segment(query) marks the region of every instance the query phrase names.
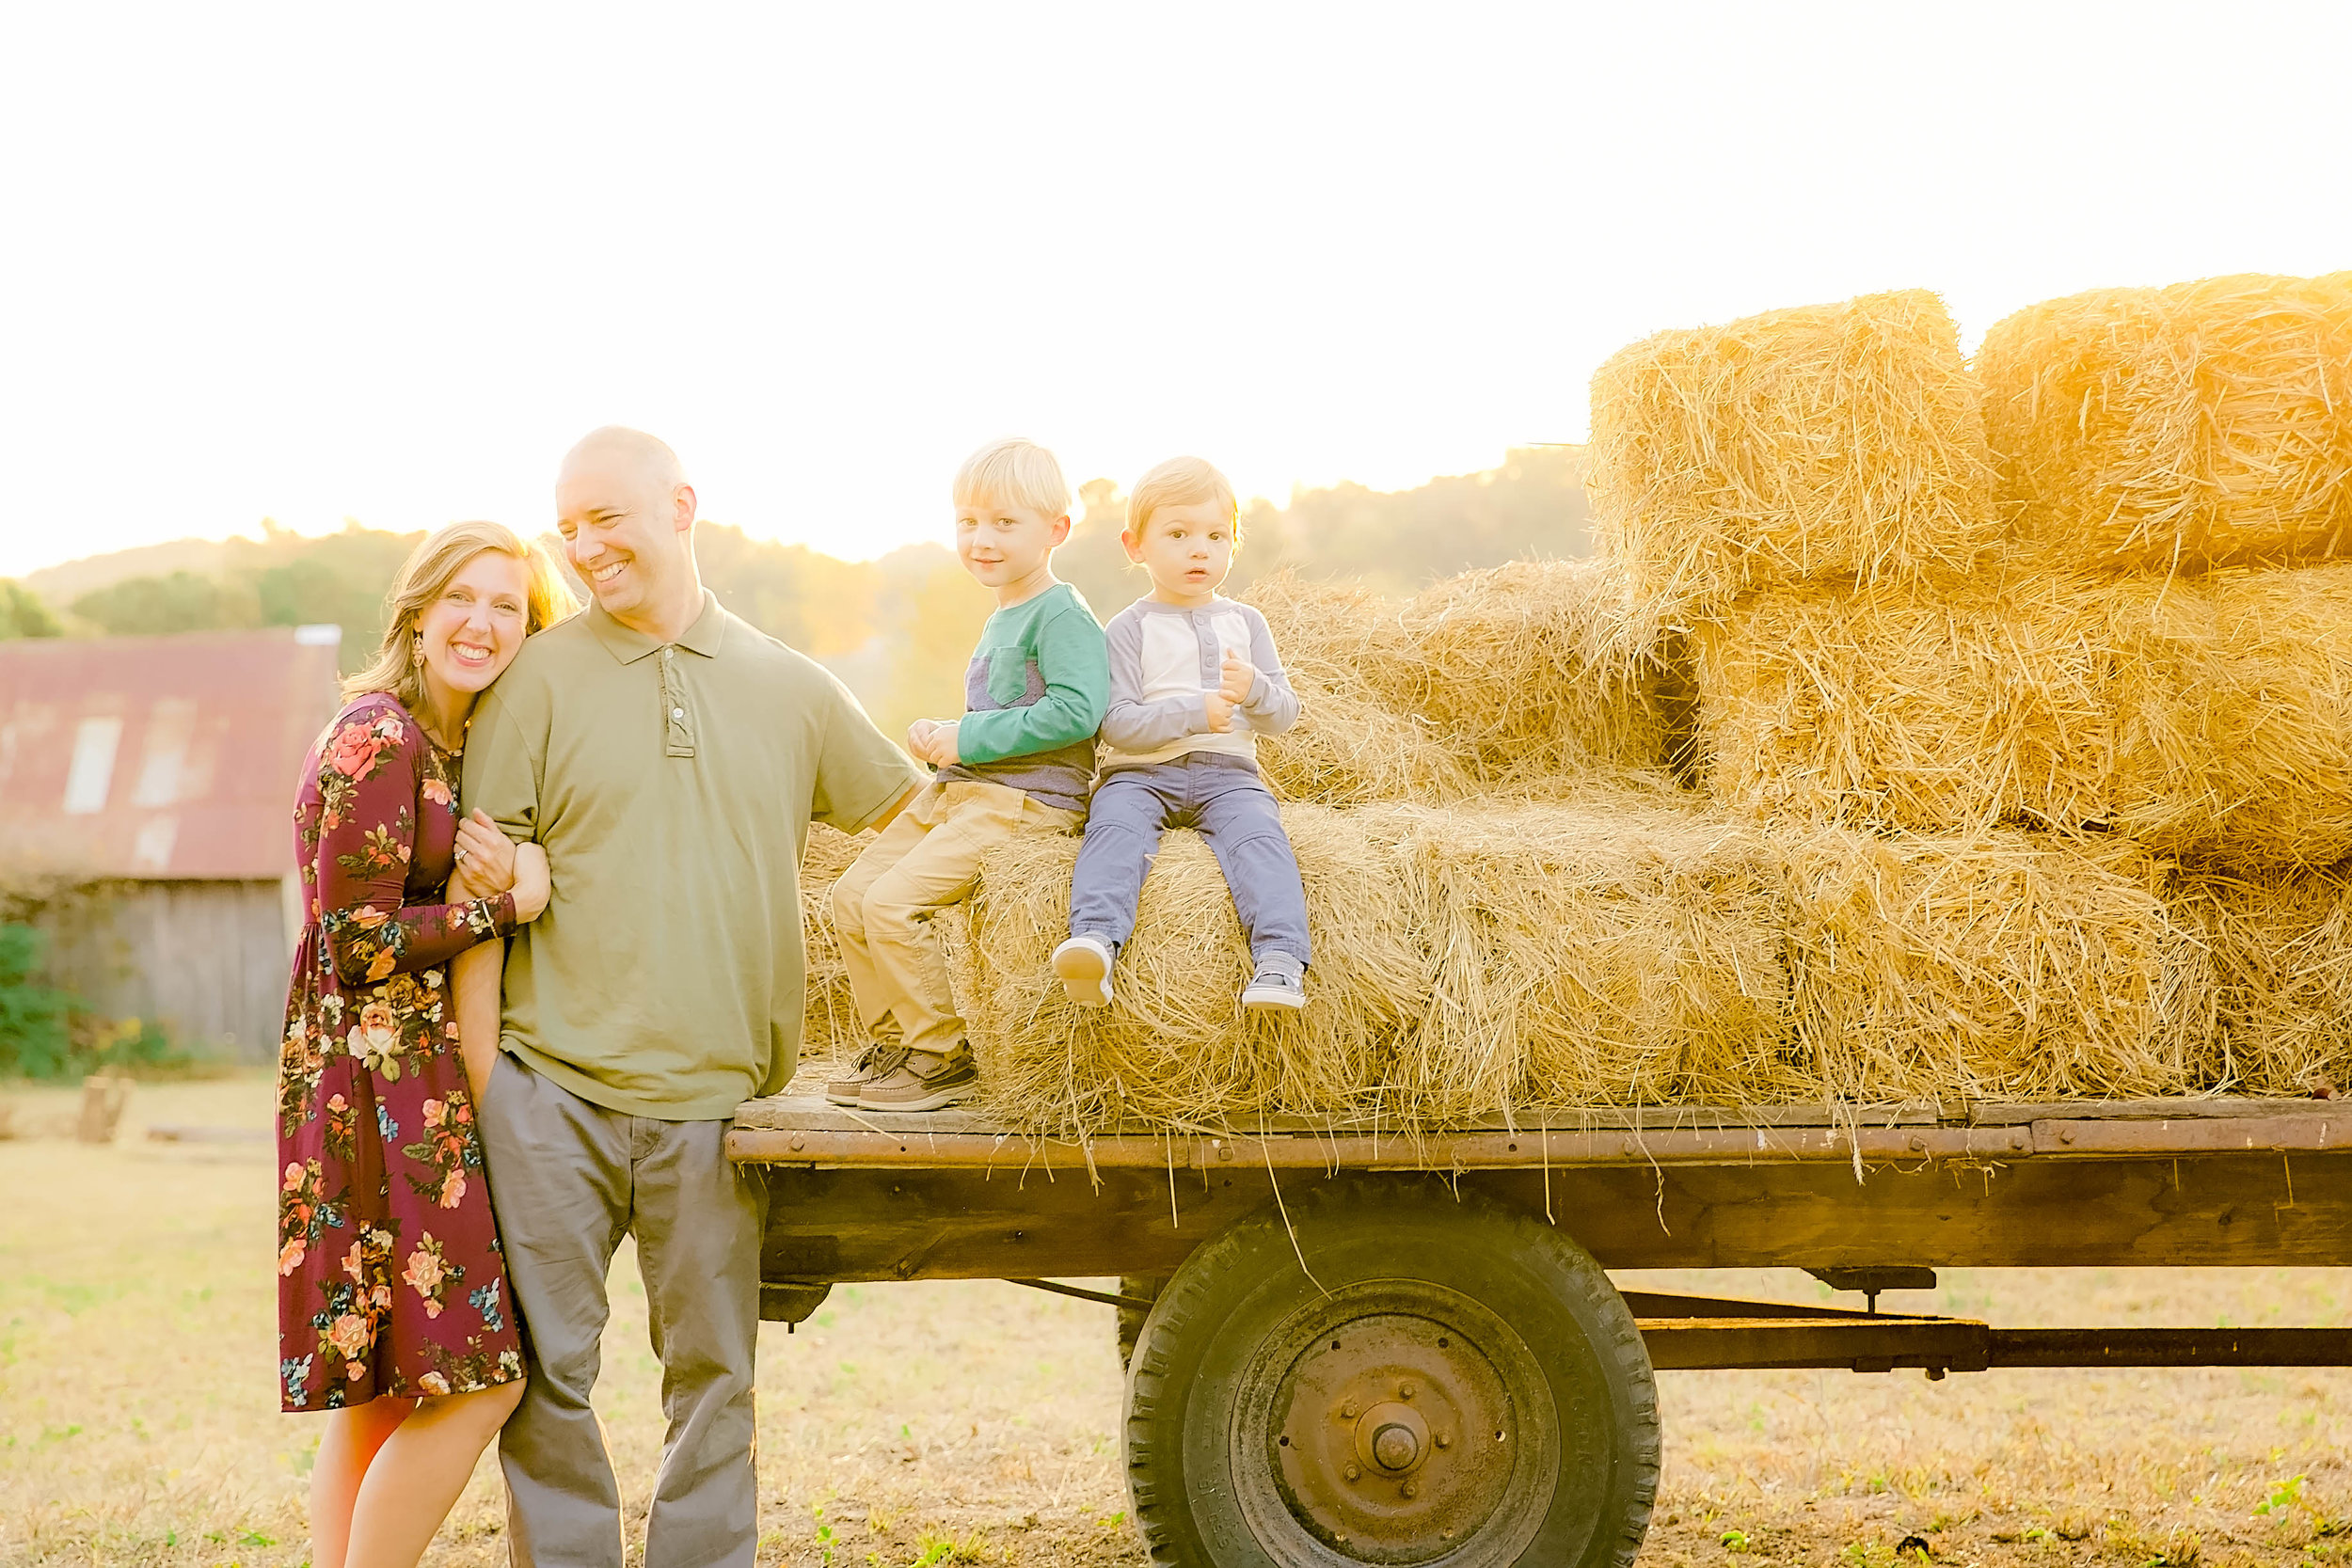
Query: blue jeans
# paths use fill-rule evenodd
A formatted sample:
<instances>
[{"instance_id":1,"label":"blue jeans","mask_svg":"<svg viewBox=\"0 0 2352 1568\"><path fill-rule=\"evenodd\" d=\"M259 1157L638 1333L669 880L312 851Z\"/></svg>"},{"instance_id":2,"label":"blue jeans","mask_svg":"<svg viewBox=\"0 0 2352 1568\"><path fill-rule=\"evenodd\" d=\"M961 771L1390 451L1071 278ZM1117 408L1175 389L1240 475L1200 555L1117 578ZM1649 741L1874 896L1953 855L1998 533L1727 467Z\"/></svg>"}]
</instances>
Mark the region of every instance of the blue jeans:
<instances>
[{"instance_id":1,"label":"blue jeans","mask_svg":"<svg viewBox=\"0 0 2352 1568\"><path fill-rule=\"evenodd\" d=\"M1094 792L1072 883L1070 934L1094 936L1118 947L1132 935L1140 891L1166 827L1193 827L1206 841L1220 864L1255 962L1281 954L1305 966L1311 961L1305 897L1295 855L1280 822L1275 801L1249 757L1195 752L1163 763L1111 771Z\"/></svg>"}]
</instances>

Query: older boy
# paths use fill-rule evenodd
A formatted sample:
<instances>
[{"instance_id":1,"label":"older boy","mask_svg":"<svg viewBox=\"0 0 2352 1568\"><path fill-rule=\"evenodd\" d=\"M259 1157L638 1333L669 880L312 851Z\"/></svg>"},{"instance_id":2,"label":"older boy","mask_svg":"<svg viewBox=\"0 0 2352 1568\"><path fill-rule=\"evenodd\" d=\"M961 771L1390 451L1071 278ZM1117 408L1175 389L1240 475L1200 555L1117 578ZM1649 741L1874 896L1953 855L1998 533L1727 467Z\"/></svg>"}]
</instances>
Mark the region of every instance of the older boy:
<instances>
[{"instance_id":1,"label":"older boy","mask_svg":"<svg viewBox=\"0 0 2352 1568\"><path fill-rule=\"evenodd\" d=\"M908 730L907 750L939 771L836 883L831 899L835 927L859 1015L873 1039L852 1076L828 1085L829 1101L872 1111L928 1111L949 1105L971 1092L977 1076L953 997L934 915L968 895L984 850L1025 824L1073 832L1087 806L1094 767L1094 738L1108 699L1104 634L1080 594L1051 573L1051 554L1070 532L1069 488L1054 455L1032 442L1007 438L972 454L954 479L958 552L966 568L997 600L966 671L966 711L956 721L917 720Z\"/></svg>"},{"instance_id":2,"label":"older boy","mask_svg":"<svg viewBox=\"0 0 2352 1568\"><path fill-rule=\"evenodd\" d=\"M1296 860L1255 759L1255 734L1287 731L1300 713L1262 614L1217 594L1240 542L1237 499L1223 474L1200 458L1179 457L1158 466L1136 483L1121 539L1129 557L1149 569L1152 591L1112 619L1107 627L1112 696L1103 725L1102 781L1094 795L1073 876L1068 940L1054 952L1053 963L1070 996L1085 1006L1107 1006L1116 954L1132 933L1139 893L1166 826L1193 826L1216 855L1250 947L1255 971L1240 1000L1250 1009L1301 1009L1310 949L1304 895Z\"/></svg>"}]
</instances>

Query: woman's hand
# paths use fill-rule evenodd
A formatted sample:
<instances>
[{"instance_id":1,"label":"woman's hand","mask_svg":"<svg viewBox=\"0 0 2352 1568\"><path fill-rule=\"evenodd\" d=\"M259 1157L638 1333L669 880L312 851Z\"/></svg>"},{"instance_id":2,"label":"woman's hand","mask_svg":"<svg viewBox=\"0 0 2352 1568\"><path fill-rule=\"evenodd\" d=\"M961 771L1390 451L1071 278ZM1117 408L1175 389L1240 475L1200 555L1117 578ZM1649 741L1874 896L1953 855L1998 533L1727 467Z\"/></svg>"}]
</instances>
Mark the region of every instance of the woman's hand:
<instances>
[{"instance_id":1,"label":"woman's hand","mask_svg":"<svg viewBox=\"0 0 2352 1568\"><path fill-rule=\"evenodd\" d=\"M458 824L455 847L456 870L453 878L452 899L456 899L455 878L462 877L471 897L483 897L507 891L515 885L518 849L485 813L478 809Z\"/></svg>"},{"instance_id":2,"label":"woman's hand","mask_svg":"<svg viewBox=\"0 0 2352 1568\"><path fill-rule=\"evenodd\" d=\"M544 847L532 842L514 847L514 878L512 887L517 924L529 923L546 909L551 894L551 881L548 860Z\"/></svg>"}]
</instances>

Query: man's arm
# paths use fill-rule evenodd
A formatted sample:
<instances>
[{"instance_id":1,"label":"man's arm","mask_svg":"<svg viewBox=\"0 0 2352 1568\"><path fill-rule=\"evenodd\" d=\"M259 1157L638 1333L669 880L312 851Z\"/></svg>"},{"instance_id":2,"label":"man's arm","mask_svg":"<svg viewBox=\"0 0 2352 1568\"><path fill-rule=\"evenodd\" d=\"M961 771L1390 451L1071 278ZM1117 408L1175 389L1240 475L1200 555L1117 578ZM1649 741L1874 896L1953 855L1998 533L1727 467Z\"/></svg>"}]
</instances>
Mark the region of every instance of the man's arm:
<instances>
[{"instance_id":1,"label":"man's arm","mask_svg":"<svg viewBox=\"0 0 2352 1568\"><path fill-rule=\"evenodd\" d=\"M451 978L461 1054L477 1108L483 1103L499 1047L501 1031L501 983L506 943L502 941L485 942L461 954L452 964Z\"/></svg>"},{"instance_id":2,"label":"man's arm","mask_svg":"<svg viewBox=\"0 0 2352 1568\"><path fill-rule=\"evenodd\" d=\"M810 817L850 833L886 825L928 780L902 750L878 730L847 687L828 673L821 673L825 700L810 803Z\"/></svg>"},{"instance_id":3,"label":"man's arm","mask_svg":"<svg viewBox=\"0 0 2352 1568\"><path fill-rule=\"evenodd\" d=\"M878 832L886 828L913 799L920 786L911 785L868 824L871 830Z\"/></svg>"}]
</instances>

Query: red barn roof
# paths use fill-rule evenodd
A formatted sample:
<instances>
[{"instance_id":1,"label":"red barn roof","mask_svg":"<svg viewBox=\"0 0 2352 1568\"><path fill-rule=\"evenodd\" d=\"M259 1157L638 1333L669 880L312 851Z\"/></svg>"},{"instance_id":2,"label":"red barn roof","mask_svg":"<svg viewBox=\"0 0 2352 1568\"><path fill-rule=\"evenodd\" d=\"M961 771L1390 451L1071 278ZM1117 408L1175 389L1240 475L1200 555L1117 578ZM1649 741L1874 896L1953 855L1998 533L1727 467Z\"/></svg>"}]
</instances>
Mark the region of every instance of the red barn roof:
<instances>
[{"instance_id":1,"label":"red barn roof","mask_svg":"<svg viewBox=\"0 0 2352 1568\"><path fill-rule=\"evenodd\" d=\"M149 879L276 879L294 868L292 809L301 759L337 705L337 629L307 627L167 637L0 641L0 864L91 876Z\"/></svg>"}]
</instances>

